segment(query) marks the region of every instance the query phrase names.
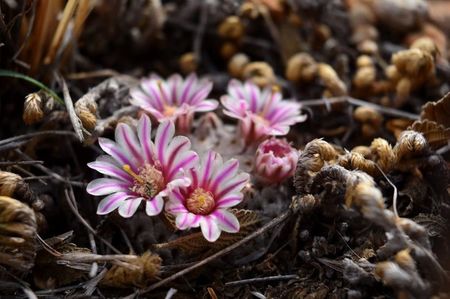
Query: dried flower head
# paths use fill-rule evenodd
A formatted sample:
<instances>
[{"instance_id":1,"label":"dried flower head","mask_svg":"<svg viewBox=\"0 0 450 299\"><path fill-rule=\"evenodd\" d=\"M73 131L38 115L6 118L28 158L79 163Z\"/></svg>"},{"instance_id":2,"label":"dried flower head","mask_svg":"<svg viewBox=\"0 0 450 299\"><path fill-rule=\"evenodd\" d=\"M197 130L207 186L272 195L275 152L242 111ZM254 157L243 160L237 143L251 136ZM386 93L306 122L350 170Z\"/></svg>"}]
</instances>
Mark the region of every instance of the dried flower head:
<instances>
[{"instance_id":1,"label":"dried flower head","mask_svg":"<svg viewBox=\"0 0 450 299\"><path fill-rule=\"evenodd\" d=\"M1 229L0 238L1 257L0 264L21 272L28 272L33 266L36 253L36 219L33 210L23 203L15 199L5 196L0 196L0 225Z\"/></svg>"},{"instance_id":2,"label":"dried flower head","mask_svg":"<svg viewBox=\"0 0 450 299\"><path fill-rule=\"evenodd\" d=\"M77 115L80 119L82 123L83 127L89 130L93 130L95 128L97 120L96 114L97 110L97 105L95 101L86 101L80 100L75 103L74 108Z\"/></svg>"},{"instance_id":3,"label":"dried flower head","mask_svg":"<svg viewBox=\"0 0 450 299\"><path fill-rule=\"evenodd\" d=\"M231 80L228 86L228 95L222 97L221 101L225 108L224 113L229 116L240 120L240 125L241 133L247 145L264 139L269 136L279 136L287 134L291 125L305 120L306 116L300 114L300 104L293 102L282 100L282 94L274 89L268 88L261 89L251 82L242 83L236 80Z\"/></svg>"},{"instance_id":4,"label":"dried flower head","mask_svg":"<svg viewBox=\"0 0 450 299\"><path fill-rule=\"evenodd\" d=\"M178 74L173 75L167 80L163 80L158 76L153 74L148 78L143 79L139 87L131 90L131 94L132 98L131 103L139 107L148 112L160 122L169 119L176 122L178 131L185 133L189 132L192 122L194 112L202 112L211 111L217 108L218 102L210 99L206 99L212 88L212 84L209 80L203 79L199 80L195 74L190 74L185 80Z\"/></svg>"},{"instance_id":5,"label":"dried flower head","mask_svg":"<svg viewBox=\"0 0 450 299\"><path fill-rule=\"evenodd\" d=\"M265 87L274 84L276 80L275 74L272 67L266 62L256 61L258 62L252 62L245 65L243 69L242 75L243 79L249 80L251 81L260 87Z\"/></svg>"},{"instance_id":6,"label":"dried flower head","mask_svg":"<svg viewBox=\"0 0 450 299\"><path fill-rule=\"evenodd\" d=\"M188 186L183 186L173 189L169 196L169 200L166 206L166 210L170 213L176 216L176 226L182 230L200 226L204 236L208 241L213 242L218 239L222 231L233 233L239 232L240 227L239 222L235 215L228 211L227 209L240 203L243 199L243 195L242 190L249 180L249 176L246 172L238 174L239 162L235 159L231 159L224 163L221 156L211 150L203 156L200 164L186 172L192 184Z\"/></svg>"},{"instance_id":7,"label":"dried flower head","mask_svg":"<svg viewBox=\"0 0 450 299\"><path fill-rule=\"evenodd\" d=\"M40 121L44 116L43 105L43 101L41 95L38 93L32 93L28 95L27 95L25 99L24 106L23 118L24 122L28 125L36 123Z\"/></svg>"},{"instance_id":8,"label":"dried flower head","mask_svg":"<svg viewBox=\"0 0 450 299\"><path fill-rule=\"evenodd\" d=\"M131 217L136 211L142 201L146 202L146 213L150 216L159 214L162 210L164 203L163 199L171 189L177 186L185 186L190 184L190 179L183 175L182 169L189 169L197 162L198 158L197 154L189 150L191 145L189 139L184 136L174 136L174 124L170 121L164 121L158 126L154 144L151 139L151 121L145 114L139 121L136 134L130 126L121 123L116 127L115 136L116 142L105 138L99 138L100 147L109 155L100 156L95 162L88 163L89 167L111 177L97 179L89 183L87 190L91 195L101 196L108 195L99 204L97 213L101 215L109 213L118 208L119 214L124 217Z\"/></svg>"},{"instance_id":9,"label":"dried flower head","mask_svg":"<svg viewBox=\"0 0 450 299\"><path fill-rule=\"evenodd\" d=\"M256 153L254 169L258 178L267 183L272 184L281 182L294 175L295 170L299 155L298 151L292 147L290 145L285 139L278 139L272 138L261 143L258 147Z\"/></svg>"}]
</instances>

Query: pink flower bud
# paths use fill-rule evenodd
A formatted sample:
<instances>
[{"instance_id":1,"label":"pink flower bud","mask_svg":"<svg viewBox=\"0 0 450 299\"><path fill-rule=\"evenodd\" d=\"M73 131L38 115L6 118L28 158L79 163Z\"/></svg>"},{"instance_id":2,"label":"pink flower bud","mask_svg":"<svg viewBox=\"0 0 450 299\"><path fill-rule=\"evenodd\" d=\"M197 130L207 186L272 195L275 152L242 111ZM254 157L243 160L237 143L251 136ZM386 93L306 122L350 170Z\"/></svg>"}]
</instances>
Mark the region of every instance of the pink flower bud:
<instances>
[{"instance_id":1,"label":"pink flower bud","mask_svg":"<svg viewBox=\"0 0 450 299\"><path fill-rule=\"evenodd\" d=\"M261 143L256 152L254 170L258 178L263 182L273 184L279 183L294 175L299 155L298 151L294 148L284 139L271 138Z\"/></svg>"}]
</instances>

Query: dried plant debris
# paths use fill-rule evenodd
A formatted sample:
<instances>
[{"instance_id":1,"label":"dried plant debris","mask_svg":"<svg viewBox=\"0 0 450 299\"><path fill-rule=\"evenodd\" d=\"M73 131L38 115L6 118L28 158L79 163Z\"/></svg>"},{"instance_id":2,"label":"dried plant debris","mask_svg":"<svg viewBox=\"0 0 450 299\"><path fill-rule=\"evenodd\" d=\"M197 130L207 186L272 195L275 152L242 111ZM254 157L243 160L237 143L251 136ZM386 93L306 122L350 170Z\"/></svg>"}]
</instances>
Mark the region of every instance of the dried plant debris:
<instances>
[{"instance_id":1,"label":"dried plant debris","mask_svg":"<svg viewBox=\"0 0 450 299\"><path fill-rule=\"evenodd\" d=\"M450 84L448 4L440 0L253 0L227 1L95 0L42 1L0 0L0 129L0 295L12 297L283 298L448 298L450 293Z\"/></svg>"},{"instance_id":2,"label":"dried plant debris","mask_svg":"<svg viewBox=\"0 0 450 299\"><path fill-rule=\"evenodd\" d=\"M23 203L10 197L4 196L0 196L0 248L1 264L16 273L26 273L33 268L35 261L37 245L36 232L36 219L33 210Z\"/></svg>"},{"instance_id":3,"label":"dried plant debris","mask_svg":"<svg viewBox=\"0 0 450 299\"><path fill-rule=\"evenodd\" d=\"M162 260L159 256L150 252L146 252L135 260L131 262L129 266L125 266L113 265L106 273L100 283L107 286L124 288L135 287L143 288L153 281L157 279L159 275Z\"/></svg>"}]
</instances>

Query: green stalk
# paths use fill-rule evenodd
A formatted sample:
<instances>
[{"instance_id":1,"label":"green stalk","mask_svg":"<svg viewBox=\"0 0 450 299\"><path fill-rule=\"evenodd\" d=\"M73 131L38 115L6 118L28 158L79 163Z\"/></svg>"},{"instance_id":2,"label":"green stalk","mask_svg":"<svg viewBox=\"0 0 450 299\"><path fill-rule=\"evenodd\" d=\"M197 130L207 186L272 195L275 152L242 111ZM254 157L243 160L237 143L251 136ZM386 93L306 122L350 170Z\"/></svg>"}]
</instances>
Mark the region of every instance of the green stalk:
<instances>
[{"instance_id":1,"label":"green stalk","mask_svg":"<svg viewBox=\"0 0 450 299\"><path fill-rule=\"evenodd\" d=\"M54 91L39 81L38 81L33 78L23 74L16 72L8 70L0 69L0 77L8 77L21 79L26 81L38 87L43 90L51 96L58 102L62 105L64 106L65 105L64 100L59 97Z\"/></svg>"}]
</instances>

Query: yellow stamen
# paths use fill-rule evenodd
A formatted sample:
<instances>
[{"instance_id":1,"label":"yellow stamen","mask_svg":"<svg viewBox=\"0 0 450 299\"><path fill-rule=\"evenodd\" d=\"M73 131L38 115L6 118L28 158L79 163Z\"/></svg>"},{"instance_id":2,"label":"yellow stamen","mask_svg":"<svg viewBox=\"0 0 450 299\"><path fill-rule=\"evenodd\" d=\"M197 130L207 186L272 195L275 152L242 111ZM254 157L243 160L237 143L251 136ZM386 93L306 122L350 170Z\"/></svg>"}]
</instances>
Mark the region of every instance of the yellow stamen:
<instances>
[{"instance_id":1,"label":"yellow stamen","mask_svg":"<svg viewBox=\"0 0 450 299\"><path fill-rule=\"evenodd\" d=\"M124 165L123 166L123 170L129 174L131 176L138 182L140 183L144 183L143 179L138 175L131 169L130 165L126 164Z\"/></svg>"}]
</instances>

